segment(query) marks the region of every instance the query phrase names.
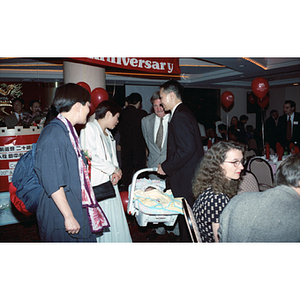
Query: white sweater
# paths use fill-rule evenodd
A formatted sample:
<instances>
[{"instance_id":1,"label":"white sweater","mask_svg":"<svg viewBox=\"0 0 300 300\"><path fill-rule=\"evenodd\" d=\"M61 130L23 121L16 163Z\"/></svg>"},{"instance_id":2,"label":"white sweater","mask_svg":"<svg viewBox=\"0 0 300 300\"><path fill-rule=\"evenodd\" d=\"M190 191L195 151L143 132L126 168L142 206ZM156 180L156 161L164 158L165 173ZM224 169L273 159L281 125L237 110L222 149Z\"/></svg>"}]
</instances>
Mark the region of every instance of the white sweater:
<instances>
[{"instance_id":1,"label":"white sweater","mask_svg":"<svg viewBox=\"0 0 300 300\"><path fill-rule=\"evenodd\" d=\"M81 146L83 150L88 150L91 154L92 159L91 160L92 164L91 173L91 182L92 186L96 186L109 180L109 176L112 175L115 170L118 166L118 163L116 155L116 143L110 131L106 129L109 139L105 136L102 129L97 120L87 123L85 127L81 131L80 136L80 140ZM109 141L112 151L112 160L108 149L108 143Z\"/></svg>"}]
</instances>

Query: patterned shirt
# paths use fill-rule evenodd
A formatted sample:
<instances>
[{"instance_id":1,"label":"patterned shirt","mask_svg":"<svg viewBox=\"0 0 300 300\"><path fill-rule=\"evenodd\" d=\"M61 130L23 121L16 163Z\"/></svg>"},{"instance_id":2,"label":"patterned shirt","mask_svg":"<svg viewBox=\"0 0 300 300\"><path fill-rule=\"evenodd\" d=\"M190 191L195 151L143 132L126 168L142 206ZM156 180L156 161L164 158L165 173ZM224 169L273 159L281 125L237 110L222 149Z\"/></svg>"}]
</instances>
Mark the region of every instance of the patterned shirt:
<instances>
[{"instance_id":1,"label":"patterned shirt","mask_svg":"<svg viewBox=\"0 0 300 300\"><path fill-rule=\"evenodd\" d=\"M229 201L228 196L222 193L216 195L209 186L203 193L199 195L193 206L193 211L200 233L203 242L215 242L212 226L212 222L215 223L219 223L219 218L221 213Z\"/></svg>"}]
</instances>

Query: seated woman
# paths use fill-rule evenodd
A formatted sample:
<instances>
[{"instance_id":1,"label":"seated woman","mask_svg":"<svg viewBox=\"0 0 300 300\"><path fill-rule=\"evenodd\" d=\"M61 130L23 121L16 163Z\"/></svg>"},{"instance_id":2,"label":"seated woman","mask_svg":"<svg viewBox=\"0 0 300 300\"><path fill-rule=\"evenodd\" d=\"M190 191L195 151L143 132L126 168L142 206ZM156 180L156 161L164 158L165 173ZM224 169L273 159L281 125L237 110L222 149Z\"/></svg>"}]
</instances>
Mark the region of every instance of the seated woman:
<instances>
[{"instance_id":1,"label":"seated woman","mask_svg":"<svg viewBox=\"0 0 300 300\"><path fill-rule=\"evenodd\" d=\"M91 154L91 182L93 187L106 182L110 180L114 187L116 196L113 198L106 199L99 202L100 207L102 208L110 223L110 227L103 230L97 237L97 242L132 242L131 238L118 187L118 182L122 176L122 172L119 168L116 152L116 143L110 130L113 130L117 124L121 109L115 102L107 100L108 101L102 101L95 110L95 120L87 123L85 128L81 130L80 137L81 145L83 149Z\"/></svg>"},{"instance_id":2,"label":"seated woman","mask_svg":"<svg viewBox=\"0 0 300 300\"><path fill-rule=\"evenodd\" d=\"M193 181L193 193L196 199L196 200L193 206L193 212L195 216L201 236L203 242L218 242L218 238L217 231L219 227L219 217L222 211L231 198L237 194L239 185L240 174L243 169L243 158L244 146L235 142L229 141L221 141L218 143L213 145L204 156L197 169Z\"/></svg>"}]
</instances>

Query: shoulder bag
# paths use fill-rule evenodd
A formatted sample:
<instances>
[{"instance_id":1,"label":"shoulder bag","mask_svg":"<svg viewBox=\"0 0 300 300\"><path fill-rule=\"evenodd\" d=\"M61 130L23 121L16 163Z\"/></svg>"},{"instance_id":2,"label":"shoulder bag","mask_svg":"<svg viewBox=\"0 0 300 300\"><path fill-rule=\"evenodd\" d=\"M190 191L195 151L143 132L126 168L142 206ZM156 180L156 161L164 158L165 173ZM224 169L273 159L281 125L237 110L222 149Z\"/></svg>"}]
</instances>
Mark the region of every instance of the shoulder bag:
<instances>
[{"instance_id":1,"label":"shoulder bag","mask_svg":"<svg viewBox=\"0 0 300 300\"><path fill-rule=\"evenodd\" d=\"M115 190L113 186L111 181L110 180L106 182L93 187L94 193L97 201L99 202L103 200L116 197ZM106 159L107 161L107 157L103 140L101 135L100 134L101 141L102 141Z\"/></svg>"}]
</instances>

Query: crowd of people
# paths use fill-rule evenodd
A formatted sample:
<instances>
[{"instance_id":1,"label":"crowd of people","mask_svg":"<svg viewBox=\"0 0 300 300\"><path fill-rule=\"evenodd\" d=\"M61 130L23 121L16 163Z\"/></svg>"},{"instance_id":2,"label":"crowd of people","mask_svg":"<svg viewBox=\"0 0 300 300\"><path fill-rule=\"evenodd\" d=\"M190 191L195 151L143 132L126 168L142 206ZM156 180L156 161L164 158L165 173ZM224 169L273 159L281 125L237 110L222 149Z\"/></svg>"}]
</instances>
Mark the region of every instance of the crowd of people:
<instances>
[{"instance_id":1,"label":"crowd of people","mask_svg":"<svg viewBox=\"0 0 300 300\"><path fill-rule=\"evenodd\" d=\"M58 87L43 130L37 143L35 170L44 189L37 211L37 217L41 241L84 242L132 242L119 191L128 190L133 174L137 171L146 167L157 168L157 173L148 175L152 179L165 180L166 190L170 189L175 197L184 197L192 209L203 242L270 241L300 241L300 158L299 154L292 155L285 160L276 173L276 187L264 192L238 194L242 171L244 167L244 150L253 150L258 154L262 154L263 148L261 133L250 125L246 125L248 116L232 117L229 128L217 115L206 128L198 123L194 115L183 102L183 88L175 79L164 83L150 98L153 111L150 115L142 109L142 96L135 92L126 97L123 109L112 100L102 101L96 109L94 121L87 121L91 99L89 93L82 87L71 83ZM284 115L278 118L278 111L272 110L265 124L265 141L274 149L279 141L286 148L290 142L299 143L300 135L298 123L300 116L295 111L295 103L287 100L284 105ZM158 228L157 233L161 234L168 230L178 234L181 242L190 242L191 238L183 215L179 215L176 224L171 228ZM17 114L23 114L24 103L17 98L13 105L14 113L5 119L6 127L20 125ZM111 182L114 196L99 200L95 194L96 188ZM78 134L75 128L76 123L85 125ZM30 107L33 115L39 105L35 102Z\"/></svg>"},{"instance_id":2,"label":"crowd of people","mask_svg":"<svg viewBox=\"0 0 300 300\"><path fill-rule=\"evenodd\" d=\"M1 123L1 127L6 127L10 130L16 126L21 126L25 128L29 128L31 126L39 126L43 127L46 120L46 118L49 113L49 107L42 111L41 103L38 99L34 99L29 102L29 109L25 109L24 99L20 98L14 98L12 101L12 113L4 117L4 119Z\"/></svg>"}]
</instances>

